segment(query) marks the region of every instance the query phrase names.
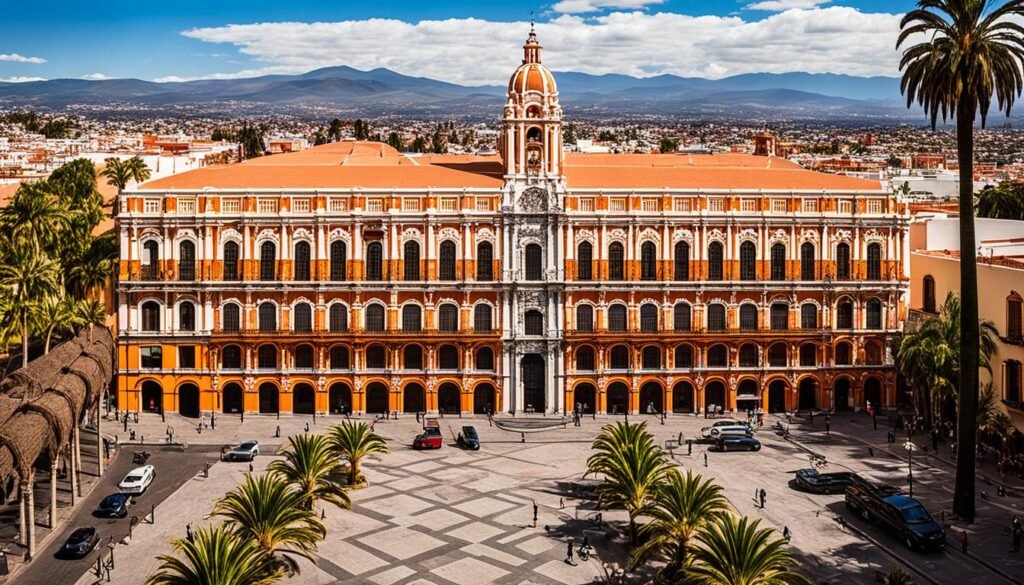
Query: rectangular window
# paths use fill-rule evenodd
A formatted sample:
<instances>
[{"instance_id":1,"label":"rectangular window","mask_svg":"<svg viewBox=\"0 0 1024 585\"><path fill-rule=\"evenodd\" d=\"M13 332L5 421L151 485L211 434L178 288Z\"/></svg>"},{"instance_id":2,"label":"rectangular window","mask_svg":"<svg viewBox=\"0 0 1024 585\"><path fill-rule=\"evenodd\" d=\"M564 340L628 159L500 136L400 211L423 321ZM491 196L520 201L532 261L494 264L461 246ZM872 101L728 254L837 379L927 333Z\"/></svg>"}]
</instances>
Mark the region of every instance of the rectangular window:
<instances>
[{"instance_id":1,"label":"rectangular window","mask_svg":"<svg viewBox=\"0 0 1024 585\"><path fill-rule=\"evenodd\" d=\"M306 198L302 198L298 199L293 199L292 201L291 208L294 213L309 213L311 208L310 204L310 200Z\"/></svg>"},{"instance_id":2,"label":"rectangular window","mask_svg":"<svg viewBox=\"0 0 1024 585\"><path fill-rule=\"evenodd\" d=\"M162 348L159 346L147 346L140 348L141 368L150 369L158 369L162 368Z\"/></svg>"},{"instance_id":3,"label":"rectangular window","mask_svg":"<svg viewBox=\"0 0 1024 585\"><path fill-rule=\"evenodd\" d=\"M771 208L772 212L779 213L783 213L787 212L787 199L776 198L771 200Z\"/></svg>"},{"instance_id":4,"label":"rectangular window","mask_svg":"<svg viewBox=\"0 0 1024 585\"><path fill-rule=\"evenodd\" d=\"M741 199L740 204L740 210L743 212L757 212L757 199Z\"/></svg>"},{"instance_id":5,"label":"rectangular window","mask_svg":"<svg viewBox=\"0 0 1024 585\"><path fill-rule=\"evenodd\" d=\"M161 209L161 199L150 198L144 199L143 206L143 212L147 214L155 214L160 213Z\"/></svg>"},{"instance_id":6,"label":"rectangular window","mask_svg":"<svg viewBox=\"0 0 1024 585\"><path fill-rule=\"evenodd\" d=\"M869 199L867 202L867 213L872 214L882 214L884 211L884 201L881 199Z\"/></svg>"},{"instance_id":7,"label":"rectangular window","mask_svg":"<svg viewBox=\"0 0 1024 585\"><path fill-rule=\"evenodd\" d=\"M275 199L258 199L257 204L257 213L276 213L278 209L278 201Z\"/></svg>"},{"instance_id":8,"label":"rectangular window","mask_svg":"<svg viewBox=\"0 0 1024 585\"><path fill-rule=\"evenodd\" d=\"M221 202L221 212L226 214L231 212L232 214L241 212L241 200L236 198L232 198L230 199L223 199Z\"/></svg>"},{"instance_id":9,"label":"rectangular window","mask_svg":"<svg viewBox=\"0 0 1024 585\"><path fill-rule=\"evenodd\" d=\"M680 212L688 212L692 210L692 204L691 199L687 198L680 197L676 197L673 201L673 211Z\"/></svg>"},{"instance_id":10,"label":"rectangular window","mask_svg":"<svg viewBox=\"0 0 1024 585\"><path fill-rule=\"evenodd\" d=\"M595 202L594 198L580 198L578 201L578 207L579 211L589 212L593 212L595 209Z\"/></svg>"},{"instance_id":11,"label":"rectangular window","mask_svg":"<svg viewBox=\"0 0 1024 585\"><path fill-rule=\"evenodd\" d=\"M708 201L708 210L712 212L720 212L724 211L725 207L725 202L724 198L710 198Z\"/></svg>"},{"instance_id":12,"label":"rectangular window","mask_svg":"<svg viewBox=\"0 0 1024 585\"><path fill-rule=\"evenodd\" d=\"M660 200L656 198L643 198L641 201L641 210L647 212L656 212L661 210Z\"/></svg>"},{"instance_id":13,"label":"rectangular window","mask_svg":"<svg viewBox=\"0 0 1024 585\"><path fill-rule=\"evenodd\" d=\"M1012 405L1020 407L1022 399L1022 370L1022 363L1015 360L1009 360L1004 363L1005 371L1004 400Z\"/></svg>"},{"instance_id":14,"label":"rectangular window","mask_svg":"<svg viewBox=\"0 0 1024 585\"><path fill-rule=\"evenodd\" d=\"M415 198L403 198L402 205L402 210L406 212L416 212L420 211L420 200Z\"/></svg>"},{"instance_id":15,"label":"rectangular window","mask_svg":"<svg viewBox=\"0 0 1024 585\"><path fill-rule=\"evenodd\" d=\"M193 369L196 367L195 352L195 346L178 346L179 364L179 368L186 369Z\"/></svg>"},{"instance_id":16,"label":"rectangular window","mask_svg":"<svg viewBox=\"0 0 1024 585\"><path fill-rule=\"evenodd\" d=\"M195 198L178 198L176 204L177 213L184 215L191 215L195 214L196 208L196 202Z\"/></svg>"},{"instance_id":17,"label":"rectangular window","mask_svg":"<svg viewBox=\"0 0 1024 585\"><path fill-rule=\"evenodd\" d=\"M373 198L371 199L367 199L366 204L366 212L383 212L384 208L383 200L379 198Z\"/></svg>"},{"instance_id":18,"label":"rectangular window","mask_svg":"<svg viewBox=\"0 0 1024 585\"><path fill-rule=\"evenodd\" d=\"M335 197L329 200L329 212L344 212L349 210L349 202L348 198Z\"/></svg>"},{"instance_id":19,"label":"rectangular window","mask_svg":"<svg viewBox=\"0 0 1024 585\"><path fill-rule=\"evenodd\" d=\"M621 212L626 211L626 198L611 198L609 201L609 211Z\"/></svg>"},{"instance_id":20,"label":"rectangular window","mask_svg":"<svg viewBox=\"0 0 1024 585\"><path fill-rule=\"evenodd\" d=\"M838 213L847 215L852 214L853 208L852 201L843 199L838 201L837 207Z\"/></svg>"},{"instance_id":21,"label":"rectangular window","mask_svg":"<svg viewBox=\"0 0 1024 585\"><path fill-rule=\"evenodd\" d=\"M491 198L487 197L478 197L476 200L476 211L492 211L492 203Z\"/></svg>"},{"instance_id":22,"label":"rectangular window","mask_svg":"<svg viewBox=\"0 0 1024 585\"><path fill-rule=\"evenodd\" d=\"M818 199L804 199L802 203L802 211L806 213L813 213L818 211Z\"/></svg>"},{"instance_id":23,"label":"rectangular window","mask_svg":"<svg viewBox=\"0 0 1024 585\"><path fill-rule=\"evenodd\" d=\"M458 210L459 206L457 197L440 197L438 204L438 210L445 212L454 212Z\"/></svg>"}]
</instances>

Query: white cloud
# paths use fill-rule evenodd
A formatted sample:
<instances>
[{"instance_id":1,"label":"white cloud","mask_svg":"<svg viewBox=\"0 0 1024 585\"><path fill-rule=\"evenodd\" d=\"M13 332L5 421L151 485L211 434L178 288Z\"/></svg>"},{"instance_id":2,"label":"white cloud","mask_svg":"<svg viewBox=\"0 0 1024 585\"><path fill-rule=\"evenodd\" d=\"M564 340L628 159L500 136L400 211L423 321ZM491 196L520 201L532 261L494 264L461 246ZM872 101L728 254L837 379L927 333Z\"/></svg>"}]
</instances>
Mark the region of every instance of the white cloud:
<instances>
[{"instance_id":1,"label":"white cloud","mask_svg":"<svg viewBox=\"0 0 1024 585\"><path fill-rule=\"evenodd\" d=\"M93 81L106 80L113 79L103 73L95 72L82 76L82 79L87 80Z\"/></svg>"},{"instance_id":2,"label":"white cloud","mask_svg":"<svg viewBox=\"0 0 1024 585\"><path fill-rule=\"evenodd\" d=\"M13 76L11 77L0 77L0 83L22 83L38 81L45 81L45 78L38 77L18 76Z\"/></svg>"},{"instance_id":3,"label":"white cloud","mask_svg":"<svg viewBox=\"0 0 1024 585\"><path fill-rule=\"evenodd\" d=\"M538 37L545 47L544 62L553 70L645 76L668 73L686 76L722 77L751 72L826 72L856 75L898 75L898 55L893 46L899 30L900 14L864 13L850 6L779 12L758 20L745 20L739 16L692 16L673 13L617 12L592 17L564 14L537 26ZM231 44L256 63L249 71L217 73L214 78L242 77L266 73L299 73L326 66L347 65L363 70L382 67L406 74L465 84L504 84L523 56L520 49L530 25L523 22L497 22L471 18L415 22L386 19L317 23L278 22L234 25L186 30L184 35L204 42Z\"/></svg>"},{"instance_id":4,"label":"white cloud","mask_svg":"<svg viewBox=\"0 0 1024 585\"><path fill-rule=\"evenodd\" d=\"M802 9L804 10L817 8L822 5L829 3L832 0L763 0L747 5L744 9L776 12L780 12L793 9Z\"/></svg>"},{"instance_id":5,"label":"white cloud","mask_svg":"<svg viewBox=\"0 0 1024 585\"><path fill-rule=\"evenodd\" d=\"M38 57L28 57L15 53L10 54L0 54L0 62L7 62L28 63L37 64L46 63L45 59Z\"/></svg>"},{"instance_id":6,"label":"white cloud","mask_svg":"<svg viewBox=\"0 0 1024 585\"><path fill-rule=\"evenodd\" d=\"M666 0L561 0L552 6L552 10L557 13L565 13L574 14L594 12L609 9L614 9L618 10L627 9L641 9L645 8L649 5L660 4Z\"/></svg>"}]
</instances>

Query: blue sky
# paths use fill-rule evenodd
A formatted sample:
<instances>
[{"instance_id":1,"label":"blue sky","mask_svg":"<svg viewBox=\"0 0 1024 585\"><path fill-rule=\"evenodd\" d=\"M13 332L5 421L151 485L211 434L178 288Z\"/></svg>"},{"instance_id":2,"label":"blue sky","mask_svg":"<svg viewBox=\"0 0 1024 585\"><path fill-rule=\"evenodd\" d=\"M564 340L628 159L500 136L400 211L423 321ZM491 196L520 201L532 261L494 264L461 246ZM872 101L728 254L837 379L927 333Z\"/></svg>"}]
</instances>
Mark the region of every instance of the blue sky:
<instances>
[{"instance_id":1,"label":"blue sky","mask_svg":"<svg viewBox=\"0 0 1024 585\"><path fill-rule=\"evenodd\" d=\"M237 77L268 73L296 73L322 66L346 64L363 69L382 66L403 72L470 84L498 82L520 59L519 48L533 9L549 65L554 69L641 75L668 73L717 77L753 71L826 71L859 75L896 74L893 45L899 14L914 4L907 0L561 0L541 4L517 1L420 0L273 2L226 0L175 0L171 2L105 1L93 2L8 2L0 26L0 80L70 77L133 77L162 81L208 77Z\"/></svg>"}]
</instances>

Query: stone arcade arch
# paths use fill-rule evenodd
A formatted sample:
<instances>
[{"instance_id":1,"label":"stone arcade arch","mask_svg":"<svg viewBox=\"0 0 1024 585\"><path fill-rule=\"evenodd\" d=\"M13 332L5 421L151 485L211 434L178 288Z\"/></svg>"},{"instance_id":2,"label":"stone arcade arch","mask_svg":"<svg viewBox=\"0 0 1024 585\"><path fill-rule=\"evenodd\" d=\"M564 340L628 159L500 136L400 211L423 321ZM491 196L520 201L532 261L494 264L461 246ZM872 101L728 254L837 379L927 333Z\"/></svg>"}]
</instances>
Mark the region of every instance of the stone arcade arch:
<instances>
[{"instance_id":1,"label":"stone arcade arch","mask_svg":"<svg viewBox=\"0 0 1024 585\"><path fill-rule=\"evenodd\" d=\"M497 397L493 385L486 383L481 383L476 386L474 390L473 407L474 414L487 414L489 411L494 413L497 409Z\"/></svg>"},{"instance_id":2,"label":"stone arcade arch","mask_svg":"<svg viewBox=\"0 0 1024 585\"><path fill-rule=\"evenodd\" d=\"M629 389L623 382L614 382L607 387L607 414L619 414L623 415L628 414L629 408Z\"/></svg>"},{"instance_id":3,"label":"stone arcade arch","mask_svg":"<svg viewBox=\"0 0 1024 585\"><path fill-rule=\"evenodd\" d=\"M662 386L656 382L650 381L642 385L639 393L640 409L640 414L661 414L664 410L664 392Z\"/></svg>"},{"instance_id":4,"label":"stone arcade arch","mask_svg":"<svg viewBox=\"0 0 1024 585\"><path fill-rule=\"evenodd\" d=\"M713 381L706 384L705 389L705 408L707 409L713 406L721 409L724 411L728 409L728 405L726 399L726 389L724 384L719 381Z\"/></svg>"},{"instance_id":5,"label":"stone arcade arch","mask_svg":"<svg viewBox=\"0 0 1024 585\"><path fill-rule=\"evenodd\" d=\"M384 384L377 382L373 382L367 387L366 394L366 408L365 410L367 414L382 414L389 410L389 390Z\"/></svg>"},{"instance_id":6,"label":"stone arcade arch","mask_svg":"<svg viewBox=\"0 0 1024 585\"><path fill-rule=\"evenodd\" d=\"M837 379L834 384L834 407L836 411L845 411L852 410L853 406L853 399L851 384L849 378L843 377Z\"/></svg>"},{"instance_id":7,"label":"stone arcade arch","mask_svg":"<svg viewBox=\"0 0 1024 585\"><path fill-rule=\"evenodd\" d=\"M786 394L789 386L782 380L776 379L769 384L768 395L768 413L778 413L786 411Z\"/></svg>"},{"instance_id":8,"label":"stone arcade arch","mask_svg":"<svg viewBox=\"0 0 1024 585\"><path fill-rule=\"evenodd\" d=\"M407 413L426 412L426 400L424 387L417 383L409 383L403 390L403 412Z\"/></svg>"},{"instance_id":9,"label":"stone arcade arch","mask_svg":"<svg viewBox=\"0 0 1024 585\"><path fill-rule=\"evenodd\" d=\"M259 385L259 412L262 414L275 414L279 412L279 392L277 386L269 382Z\"/></svg>"},{"instance_id":10,"label":"stone arcade arch","mask_svg":"<svg viewBox=\"0 0 1024 585\"><path fill-rule=\"evenodd\" d=\"M329 403L328 407L331 414L350 414L352 410L352 395L350 387L344 383L338 382L330 386L328 399Z\"/></svg>"},{"instance_id":11,"label":"stone arcade arch","mask_svg":"<svg viewBox=\"0 0 1024 585\"><path fill-rule=\"evenodd\" d=\"M695 411L694 390L693 385L689 382L683 381L675 384L673 391L673 397L672 404L674 413L691 413Z\"/></svg>"},{"instance_id":12,"label":"stone arcade arch","mask_svg":"<svg viewBox=\"0 0 1024 585\"><path fill-rule=\"evenodd\" d=\"M160 413L163 408L163 390L160 384L154 381L146 381L142 383L141 392L141 407L142 411L147 412Z\"/></svg>"},{"instance_id":13,"label":"stone arcade arch","mask_svg":"<svg viewBox=\"0 0 1024 585\"><path fill-rule=\"evenodd\" d=\"M178 411L182 416L190 418L198 418L200 413L200 404L199 389L195 384L187 383L180 386L178 390Z\"/></svg>"},{"instance_id":14,"label":"stone arcade arch","mask_svg":"<svg viewBox=\"0 0 1024 585\"><path fill-rule=\"evenodd\" d=\"M818 408L817 383L813 378L805 378L799 383L798 390L798 410L812 410Z\"/></svg>"},{"instance_id":15,"label":"stone arcade arch","mask_svg":"<svg viewBox=\"0 0 1024 585\"><path fill-rule=\"evenodd\" d=\"M222 394L222 411L226 414L238 414L242 413L244 406L244 396L242 387L236 383L230 383L224 386Z\"/></svg>"},{"instance_id":16,"label":"stone arcade arch","mask_svg":"<svg viewBox=\"0 0 1024 585\"><path fill-rule=\"evenodd\" d=\"M293 407L292 409L294 414L313 414L315 410L315 391L313 387L308 384L300 383L295 386L293 390Z\"/></svg>"},{"instance_id":17,"label":"stone arcade arch","mask_svg":"<svg viewBox=\"0 0 1024 585\"><path fill-rule=\"evenodd\" d=\"M459 414L461 411L461 393L459 387L453 383L443 383L438 390L438 411L443 414Z\"/></svg>"},{"instance_id":18,"label":"stone arcade arch","mask_svg":"<svg viewBox=\"0 0 1024 585\"><path fill-rule=\"evenodd\" d=\"M865 402L864 406L866 407L866 402L870 402L873 408L877 409L883 406L882 399L882 384L879 378L873 376L866 379L864 383L864 389L863 393Z\"/></svg>"},{"instance_id":19,"label":"stone arcade arch","mask_svg":"<svg viewBox=\"0 0 1024 585\"><path fill-rule=\"evenodd\" d=\"M593 384L587 383L581 383L576 386L574 390L574 403L571 408L575 408L577 404L580 405L583 414L594 414L596 409L597 391Z\"/></svg>"},{"instance_id":20,"label":"stone arcade arch","mask_svg":"<svg viewBox=\"0 0 1024 585\"><path fill-rule=\"evenodd\" d=\"M528 354L522 358L521 363L524 397L524 409L528 412L546 412L545 364L543 356L536 354Z\"/></svg>"}]
</instances>

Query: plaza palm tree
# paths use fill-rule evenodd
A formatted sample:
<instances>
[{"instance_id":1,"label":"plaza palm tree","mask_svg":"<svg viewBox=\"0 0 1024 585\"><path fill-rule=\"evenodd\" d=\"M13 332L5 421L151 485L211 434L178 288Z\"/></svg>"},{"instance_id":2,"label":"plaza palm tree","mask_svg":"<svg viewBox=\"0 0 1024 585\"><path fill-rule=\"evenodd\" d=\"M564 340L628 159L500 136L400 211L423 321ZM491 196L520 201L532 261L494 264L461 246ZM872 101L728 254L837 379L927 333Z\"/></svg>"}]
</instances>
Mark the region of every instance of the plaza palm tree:
<instances>
[{"instance_id":1,"label":"plaza palm tree","mask_svg":"<svg viewBox=\"0 0 1024 585\"><path fill-rule=\"evenodd\" d=\"M896 45L897 50L905 45L900 64L902 72L901 88L909 107L916 102L924 108L934 128L941 113L943 121L955 115L956 120L959 175L960 260L962 307L961 364L959 382L960 406L958 414L957 467L954 494L954 512L971 522L975 514L975 454L977 435L975 421L979 388L978 291L973 187L974 125L979 116L983 127L994 99L997 111L1008 115L1016 99L1024 88L1024 28L1019 23L1024 14L1024 0L919 0L916 8L903 17Z\"/></svg>"},{"instance_id":2,"label":"plaza palm tree","mask_svg":"<svg viewBox=\"0 0 1024 585\"><path fill-rule=\"evenodd\" d=\"M280 451L285 459L273 461L268 468L271 472L277 473L290 484L295 486L305 497L304 505L311 510L316 500L323 500L344 509L351 509L351 501L341 482L344 478L344 468L332 450L330 442L325 436L314 434L302 434L289 437L289 445Z\"/></svg>"},{"instance_id":3,"label":"plaza palm tree","mask_svg":"<svg viewBox=\"0 0 1024 585\"><path fill-rule=\"evenodd\" d=\"M633 552L632 563L634 567L652 557L665 558L668 564L658 573L660 577L672 582L681 578L689 564L689 554L692 543L704 526L726 512L729 505L720 486L688 469L685 475L674 469L668 473L666 481L657 492L655 504L649 515L653 520L640 528L639 535L643 544Z\"/></svg>"},{"instance_id":4,"label":"plaza palm tree","mask_svg":"<svg viewBox=\"0 0 1024 585\"><path fill-rule=\"evenodd\" d=\"M33 245L25 243L12 245L7 253L7 257L0 266L0 284L9 288L12 313L16 316L19 323L22 349L22 368L28 365L28 351L30 340L30 323L34 318L43 300L48 296L56 294L60 288L57 264L53 262L40 250Z\"/></svg>"},{"instance_id":5,"label":"plaza palm tree","mask_svg":"<svg viewBox=\"0 0 1024 585\"><path fill-rule=\"evenodd\" d=\"M255 477L248 475L242 484L219 500L212 514L227 518L227 524L239 538L254 541L257 546L273 559L273 563L290 575L298 574L298 563L294 556L301 556L311 560L319 542L327 535L323 524L305 504L306 496L288 484L282 477L275 473L268 473Z\"/></svg>"},{"instance_id":6,"label":"plaza palm tree","mask_svg":"<svg viewBox=\"0 0 1024 585\"><path fill-rule=\"evenodd\" d=\"M66 207L51 191L47 182L23 183L17 190L14 197L0 212L0 226L13 242L29 242L38 249L51 251L68 228L71 215Z\"/></svg>"},{"instance_id":7,"label":"plaza palm tree","mask_svg":"<svg viewBox=\"0 0 1024 585\"><path fill-rule=\"evenodd\" d=\"M331 427L329 435L333 451L347 468L347 486L362 486L367 483L361 469L361 464L364 459L373 455L381 455L391 453L383 438L373 432L365 422L344 421Z\"/></svg>"},{"instance_id":8,"label":"plaza palm tree","mask_svg":"<svg viewBox=\"0 0 1024 585\"><path fill-rule=\"evenodd\" d=\"M978 217L995 219L1024 220L1024 192L1015 183L1004 182L994 186L988 184L977 194L976 207Z\"/></svg>"},{"instance_id":9,"label":"plaza palm tree","mask_svg":"<svg viewBox=\"0 0 1024 585\"><path fill-rule=\"evenodd\" d=\"M76 325L86 327L89 332L91 341L91 334L94 326L102 326L106 324L107 314L103 305L98 301L94 299L86 299L78 301L75 305Z\"/></svg>"},{"instance_id":10,"label":"plaza palm tree","mask_svg":"<svg viewBox=\"0 0 1024 585\"><path fill-rule=\"evenodd\" d=\"M88 243L84 248L81 255L71 261L68 271L69 281L69 291L80 299L90 296L95 296L95 292L102 287L115 275L118 265L118 246L114 232L110 232L97 236L88 238Z\"/></svg>"},{"instance_id":11,"label":"plaza palm tree","mask_svg":"<svg viewBox=\"0 0 1024 585\"><path fill-rule=\"evenodd\" d=\"M221 524L210 528L201 528L196 531L192 540L178 539L172 542L175 555L161 555L156 558L161 562L158 572L147 578L146 585L270 585L280 580L281 572L272 565L268 556L251 540L238 537Z\"/></svg>"},{"instance_id":12,"label":"plaza palm tree","mask_svg":"<svg viewBox=\"0 0 1024 585\"><path fill-rule=\"evenodd\" d=\"M119 197L130 182L142 183L151 177L151 171L142 159L138 155L128 159L124 159L110 158L105 161L105 167L100 174L107 179L107 184L117 188Z\"/></svg>"},{"instance_id":13,"label":"plaza palm tree","mask_svg":"<svg viewBox=\"0 0 1024 585\"><path fill-rule=\"evenodd\" d=\"M702 585L810 585L811 581L793 568L794 562L784 539L772 537L774 532L771 528L759 528L760 520L752 521L745 517L738 519L730 515L721 515L703 529L699 537L700 544L694 550L694 562L688 571L688 581Z\"/></svg>"},{"instance_id":14,"label":"plaza palm tree","mask_svg":"<svg viewBox=\"0 0 1024 585\"><path fill-rule=\"evenodd\" d=\"M48 354L54 337L73 330L82 320L76 309L76 304L73 299L62 294L63 290L46 298L41 303L35 316L40 333L44 335L44 354Z\"/></svg>"}]
</instances>

